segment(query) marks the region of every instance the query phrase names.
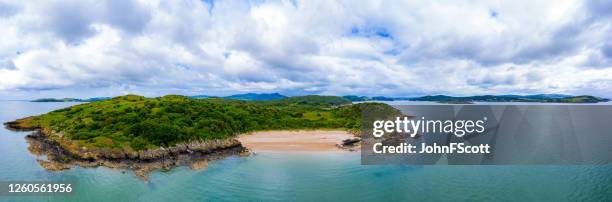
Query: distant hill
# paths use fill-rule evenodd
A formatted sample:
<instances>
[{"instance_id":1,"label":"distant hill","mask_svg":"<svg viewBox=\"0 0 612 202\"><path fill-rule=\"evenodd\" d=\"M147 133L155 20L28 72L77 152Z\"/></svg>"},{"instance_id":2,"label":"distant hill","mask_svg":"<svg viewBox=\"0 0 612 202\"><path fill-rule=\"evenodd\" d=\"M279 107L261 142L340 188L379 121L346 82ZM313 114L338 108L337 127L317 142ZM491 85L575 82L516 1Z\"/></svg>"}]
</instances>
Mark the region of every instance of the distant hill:
<instances>
[{"instance_id":1,"label":"distant hill","mask_svg":"<svg viewBox=\"0 0 612 202\"><path fill-rule=\"evenodd\" d=\"M349 95L345 95L347 96L341 96L344 98L349 100L353 102L362 101L368 101L372 99L366 96Z\"/></svg>"},{"instance_id":2,"label":"distant hill","mask_svg":"<svg viewBox=\"0 0 612 202\"><path fill-rule=\"evenodd\" d=\"M262 94L254 93L247 93L245 94L240 94L223 97L223 98L230 99L242 100L257 101L272 100L276 100L285 98L287 97L278 93L271 93L267 94L263 93Z\"/></svg>"},{"instance_id":3,"label":"distant hill","mask_svg":"<svg viewBox=\"0 0 612 202\"><path fill-rule=\"evenodd\" d=\"M95 97L91 98L81 100L84 102L89 102L100 101L112 99L111 97Z\"/></svg>"},{"instance_id":4,"label":"distant hill","mask_svg":"<svg viewBox=\"0 0 612 202\"><path fill-rule=\"evenodd\" d=\"M499 96L508 97L520 98L531 99L554 99L561 98L572 97L571 95L557 94L536 94L534 95L501 95Z\"/></svg>"},{"instance_id":5,"label":"distant hill","mask_svg":"<svg viewBox=\"0 0 612 202\"><path fill-rule=\"evenodd\" d=\"M575 96L571 97L557 98L548 99L544 102L548 102L567 103L591 103L606 102L611 100L609 99L592 96L587 95L583 95L581 96Z\"/></svg>"},{"instance_id":6,"label":"distant hill","mask_svg":"<svg viewBox=\"0 0 612 202\"><path fill-rule=\"evenodd\" d=\"M385 101L389 101L400 100L398 99L397 99L389 97L379 96L375 96L377 97L372 97L372 100Z\"/></svg>"},{"instance_id":7,"label":"distant hill","mask_svg":"<svg viewBox=\"0 0 612 202\"><path fill-rule=\"evenodd\" d=\"M288 97L281 99L267 102L273 104L288 104L299 105L322 106L328 106L326 107L335 106L345 105L351 103L351 101L345 98L336 96L331 96L311 95L307 95L305 96L298 96Z\"/></svg>"},{"instance_id":8,"label":"distant hill","mask_svg":"<svg viewBox=\"0 0 612 202\"><path fill-rule=\"evenodd\" d=\"M197 95L195 96L190 96L191 98L200 99L210 98L214 96L202 95Z\"/></svg>"},{"instance_id":9,"label":"distant hill","mask_svg":"<svg viewBox=\"0 0 612 202\"><path fill-rule=\"evenodd\" d=\"M409 100L412 98L400 97L389 97L381 96L369 97L365 96L349 95L345 95L347 96L343 96L343 98L350 100L354 102L365 101L392 101L405 100Z\"/></svg>"},{"instance_id":10,"label":"distant hill","mask_svg":"<svg viewBox=\"0 0 612 202\"><path fill-rule=\"evenodd\" d=\"M191 96L189 97L197 99L216 98L232 99L236 100L255 101L257 101L276 100L286 98L287 96L282 95L278 93L248 93L244 94L239 94L222 97L218 96L201 95Z\"/></svg>"}]
</instances>

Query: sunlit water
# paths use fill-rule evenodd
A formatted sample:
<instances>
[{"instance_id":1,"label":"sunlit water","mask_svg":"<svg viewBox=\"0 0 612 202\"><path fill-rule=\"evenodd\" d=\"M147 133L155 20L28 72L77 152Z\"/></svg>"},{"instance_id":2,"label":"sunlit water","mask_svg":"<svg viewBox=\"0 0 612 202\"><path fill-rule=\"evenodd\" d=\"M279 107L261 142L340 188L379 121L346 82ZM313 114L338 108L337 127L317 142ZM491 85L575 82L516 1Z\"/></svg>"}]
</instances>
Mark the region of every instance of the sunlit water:
<instances>
[{"instance_id":1,"label":"sunlit water","mask_svg":"<svg viewBox=\"0 0 612 202\"><path fill-rule=\"evenodd\" d=\"M146 183L129 172L104 168L77 168L60 172L49 172L40 167L36 162L37 157L29 153L24 136L28 133L8 131L0 128L0 181L70 181L76 183L75 194L70 196L12 197L0 196L1 201L141 201L242 201L246 200L269 201L341 201L438 200L442 201L455 200L466 201L487 200L520 201L530 200L545 201L588 200L612 200L612 166L409 166L392 165L378 166L361 166L359 153L260 153L247 158L232 157L210 163L208 169L195 171L185 167L179 167L167 172L155 172L151 174L150 181ZM31 115L45 113L51 110L73 105L75 103L40 103L4 101L0 103L0 121L4 122Z\"/></svg>"}]
</instances>

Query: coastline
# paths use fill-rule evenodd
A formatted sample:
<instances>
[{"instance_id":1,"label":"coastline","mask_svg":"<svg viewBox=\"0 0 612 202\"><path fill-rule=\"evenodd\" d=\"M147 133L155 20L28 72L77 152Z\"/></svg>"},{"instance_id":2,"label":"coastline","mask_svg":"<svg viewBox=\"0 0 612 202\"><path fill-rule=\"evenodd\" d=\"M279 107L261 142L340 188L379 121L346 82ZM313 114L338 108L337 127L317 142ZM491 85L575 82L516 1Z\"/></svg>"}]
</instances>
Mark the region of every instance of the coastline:
<instances>
[{"instance_id":1,"label":"coastline","mask_svg":"<svg viewBox=\"0 0 612 202\"><path fill-rule=\"evenodd\" d=\"M32 131L25 137L29 144L28 150L35 155L48 157L44 160L37 160L38 164L49 171L58 171L70 169L76 166L88 168L101 166L118 169L132 170L136 176L148 182L148 173L157 170L167 170L180 166L188 166L194 170L207 168L208 161L222 159L229 156L236 155L244 157L250 155L250 151L259 152L344 152L358 150L360 141L352 132L334 129L300 130L282 130L260 131L237 135L237 137L219 140L193 141L166 148L151 149L139 151L125 151L114 148L90 148L80 147L72 141L64 139L62 133L25 125L18 120L4 123L5 128L15 131Z\"/></svg>"},{"instance_id":2,"label":"coastline","mask_svg":"<svg viewBox=\"0 0 612 202\"><path fill-rule=\"evenodd\" d=\"M129 152L118 149L100 148L90 149L82 147L77 147L69 140L65 140L57 133L47 130L34 127L29 127L21 125L16 121L4 123L6 129L17 131L32 131L32 133L26 135L26 139L29 144L28 150L35 155L43 155L47 156L47 160L36 160L44 168L51 171L58 171L70 169L75 166L86 167L95 167L102 166L112 168L133 170L135 175L147 181L149 173L156 170L164 170L171 169L178 166L188 166L194 169L201 169L206 167L208 161L221 159L233 155L248 156L248 151L240 142L233 138L221 140L194 141L178 144L172 147Z\"/></svg>"}]
</instances>

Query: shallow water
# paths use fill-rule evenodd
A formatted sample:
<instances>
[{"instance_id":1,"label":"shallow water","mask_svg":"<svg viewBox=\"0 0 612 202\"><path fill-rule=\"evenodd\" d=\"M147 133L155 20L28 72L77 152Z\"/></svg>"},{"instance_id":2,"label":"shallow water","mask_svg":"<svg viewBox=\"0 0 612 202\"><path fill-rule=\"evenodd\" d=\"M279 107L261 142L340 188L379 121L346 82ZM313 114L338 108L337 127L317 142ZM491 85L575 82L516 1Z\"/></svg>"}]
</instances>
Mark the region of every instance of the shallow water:
<instances>
[{"instance_id":1,"label":"shallow water","mask_svg":"<svg viewBox=\"0 0 612 202\"><path fill-rule=\"evenodd\" d=\"M75 183L75 194L70 196L0 197L0 201L100 201L190 201L203 200L242 201L247 200L280 201L294 200L303 201L325 201L350 200L361 201L374 200L378 201L397 200L449 200L453 199L462 201L487 200L520 201L530 200L545 201L590 200L612 200L612 165L600 166L403 166L399 165L367 166L360 165L360 155L356 153L259 153L246 158L232 157L217 161L210 162L208 169L195 171L185 167L179 167L167 172L153 172L148 183L136 177L129 171L125 172L106 168L77 168L60 172L49 172L40 167L36 162L37 157L28 152L24 132L14 132L1 128L0 133L0 181L70 181ZM0 103L0 121L5 122L26 116L44 113L56 109L72 105L77 103L40 103L4 101Z\"/></svg>"}]
</instances>

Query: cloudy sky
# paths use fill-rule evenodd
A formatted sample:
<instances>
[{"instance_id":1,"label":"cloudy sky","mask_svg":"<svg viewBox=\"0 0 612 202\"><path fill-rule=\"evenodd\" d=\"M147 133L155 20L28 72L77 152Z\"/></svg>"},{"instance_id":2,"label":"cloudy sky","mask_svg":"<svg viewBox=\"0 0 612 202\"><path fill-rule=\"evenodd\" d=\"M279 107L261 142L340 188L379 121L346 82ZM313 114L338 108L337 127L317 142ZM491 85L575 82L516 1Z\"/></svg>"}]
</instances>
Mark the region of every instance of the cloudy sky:
<instances>
[{"instance_id":1,"label":"cloudy sky","mask_svg":"<svg viewBox=\"0 0 612 202\"><path fill-rule=\"evenodd\" d=\"M591 1L560 0L556 1L405 1L249 1L133 0L102 1L76 0L46 1L0 0L0 99L15 99L45 97L78 97L111 96L133 93L149 96L172 94L197 95L224 95L247 92L278 92L290 95L309 94L410 96L432 94L470 95L479 94L524 94L547 93L584 94L612 97L612 1L601 0Z\"/></svg>"}]
</instances>

